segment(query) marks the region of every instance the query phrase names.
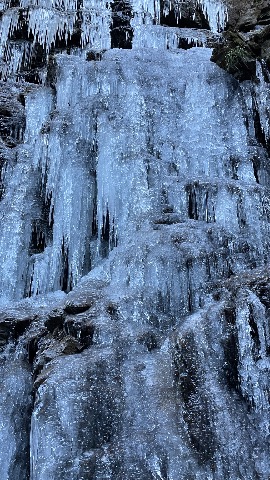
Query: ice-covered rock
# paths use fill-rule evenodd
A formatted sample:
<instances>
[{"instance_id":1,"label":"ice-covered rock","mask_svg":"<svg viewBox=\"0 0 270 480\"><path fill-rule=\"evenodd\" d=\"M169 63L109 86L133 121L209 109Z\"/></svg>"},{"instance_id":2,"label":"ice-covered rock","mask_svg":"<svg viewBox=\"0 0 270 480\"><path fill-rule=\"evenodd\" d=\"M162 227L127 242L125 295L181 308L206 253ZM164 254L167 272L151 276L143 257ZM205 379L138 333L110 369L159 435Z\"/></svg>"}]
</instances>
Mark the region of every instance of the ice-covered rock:
<instances>
[{"instance_id":1,"label":"ice-covered rock","mask_svg":"<svg viewBox=\"0 0 270 480\"><path fill-rule=\"evenodd\" d=\"M220 31L226 26L228 5L222 1L162 2L152 0L60 2L2 3L1 44L3 94L0 98L1 167L0 230L0 371L2 394L0 402L0 478L4 480L160 480L268 480L269 474L269 217L269 82L266 65L258 60L256 84L246 80L242 83L210 61L212 44L220 42ZM186 10L181 21L181 8Z\"/></svg>"}]
</instances>

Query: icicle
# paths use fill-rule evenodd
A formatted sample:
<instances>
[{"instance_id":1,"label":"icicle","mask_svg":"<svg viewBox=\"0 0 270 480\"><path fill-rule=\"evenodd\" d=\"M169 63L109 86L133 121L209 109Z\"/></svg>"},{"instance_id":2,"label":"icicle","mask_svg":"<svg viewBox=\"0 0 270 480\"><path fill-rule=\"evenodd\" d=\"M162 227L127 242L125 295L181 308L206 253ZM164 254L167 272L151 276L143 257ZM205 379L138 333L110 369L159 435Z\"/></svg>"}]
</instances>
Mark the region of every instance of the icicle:
<instances>
[{"instance_id":1,"label":"icicle","mask_svg":"<svg viewBox=\"0 0 270 480\"><path fill-rule=\"evenodd\" d=\"M170 50L174 50L179 48L179 43L184 40L189 44L199 47L200 46L207 46L209 39L211 39L211 34L195 29L166 27L162 26L149 26L141 25L134 28L133 49L146 48L150 48Z\"/></svg>"},{"instance_id":2,"label":"icicle","mask_svg":"<svg viewBox=\"0 0 270 480\"><path fill-rule=\"evenodd\" d=\"M71 13L67 16L60 12L49 10L45 8L37 8L29 11L28 16L28 25L29 33L32 33L36 41L39 42L48 52L50 48L55 42L57 34L61 38L69 28L69 34L72 34L74 23L75 25L76 13Z\"/></svg>"},{"instance_id":3,"label":"icicle","mask_svg":"<svg viewBox=\"0 0 270 480\"><path fill-rule=\"evenodd\" d=\"M26 20L29 36L33 35L34 41L39 43L48 53L53 45L55 44L57 39L63 40L67 43L69 39L73 34L78 12L78 7L77 0L54 0L52 3L47 0L35 0L29 4L29 0L21 0L20 7L26 10ZM110 34L111 12L110 3L104 0L100 1L98 7L95 0L85 0L80 10L80 14L82 19L81 28L81 45L83 49L88 43L90 48L99 49L109 49L111 43ZM15 29L19 27L19 12L18 8L8 8L4 13L1 20L0 41L0 56L9 65L3 65L2 70L2 76L4 79L13 74L19 71L23 61L26 62L26 55L30 62L31 56L31 49L27 52L23 52L23 47L20 49L16 48L13 53L10 52L9 39Z\"/></svg>"},{"instance_id":4,"label":"icicle","mask_svg":"<svg viewBox=\"0 0 270 480\"><path fill-rule=\"evenodd\" d=\"M270 139L270 111L269 107L270 93L269 83L265 81L265 77L264 77L262 64L260 62L256 62L256 74L259 80L258 84L255 85L256 98L259 114L262 131L264 132L266 139Z\"/></svg>"},{"instance_id":5,"label":"icicle","mask_svg":"<svg viewBox=\"0 0 270 480\"><path fill-rule=\"evenodd\" d=\"M160 19L160 2L157 0L131 0L132 9L133 11L134 17L131 22L133 27L140 25L150 25L154 23L159 23Z\"/></svg>"},{"instance_id":6,"label":"icicle","mask_svg":"<svg viewBox=\"0 0 270 480\"><path fill-rule=\"evenodd\" d=\"M206 18L208 19L210 28L213 32L218 32L224 30L224 28L228 19L228 13L227 8L223 0L197 0L198 4L201 5L202 10Z\"/></svg>"},{"instance_id":7,"label":"icicle","mask_svg":"<svg viewBox=\"0 0 270 480\"><path fill-rule=\"evenodd\" d=\"M5 59L5 63L2 68L2 78L6 80L9 76L16 75L20 70L22 65L27 66L28 61L32 54L33 45L29 42L10 42L6 45L6 49L4 57Z\"/></svg>"},{"instance_id":8,"label":"icicle","mask_svg":"<svg viewBox=\"0 0 270 480\"><path fill-rule=\"evenodd\" d=\"M269 330L265 314L265 308L254 294L250 293L249 295L242 293L237 310L236 324L237 324L239 344L239 363L240 385L242 393L256 410L269 409L269 404L267 392L267 383L269 363L267 357L267 353L269 337L268 338Z\"/></svg>"},{"instance_id":9,"label":"icicle","mask_svg":"<svg viewBox=\"0 0 270 480\"><path fill-rule=\"evenodd\" d=\"M17 9L10 9L3 13L1 22L0 35L0 57L4 55L4 51L9 37L17 27L19 18L19 13Z\"/></svg>"}]
</instances>

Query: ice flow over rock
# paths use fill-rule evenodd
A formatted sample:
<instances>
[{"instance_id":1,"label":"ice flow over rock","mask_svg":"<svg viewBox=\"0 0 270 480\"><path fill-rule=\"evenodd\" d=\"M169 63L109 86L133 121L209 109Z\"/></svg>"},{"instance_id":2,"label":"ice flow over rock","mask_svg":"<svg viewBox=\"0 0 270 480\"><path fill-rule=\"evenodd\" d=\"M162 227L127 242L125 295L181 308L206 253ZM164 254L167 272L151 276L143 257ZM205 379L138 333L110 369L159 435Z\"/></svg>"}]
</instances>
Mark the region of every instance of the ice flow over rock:
<instances>
[{"instance_id":1,"label":"ice flow over rock","mask_svg":"<svg viewBox=\"0 0 270 480\"><path fill-rule=\"evenodd\" d=\"M82 2L2 4L1 30L2 84L9 94L0 103L1 160L0 243L0 376L3 392L0 403L0 477L4 480L158 480L268 480L269 476L269 214L269 84L264 65L257 64L257 84L247 81L241 84L210 61L212 43L227 22L227 6L219 1L188 2L196 17L185 17L180 2L153 1L101 2ZM20 112L20 126L13 120L14 112ZM186 23L178 27L182 13ZM208 28L194 28L202 23Z\"/></svg>"}]
</instances>

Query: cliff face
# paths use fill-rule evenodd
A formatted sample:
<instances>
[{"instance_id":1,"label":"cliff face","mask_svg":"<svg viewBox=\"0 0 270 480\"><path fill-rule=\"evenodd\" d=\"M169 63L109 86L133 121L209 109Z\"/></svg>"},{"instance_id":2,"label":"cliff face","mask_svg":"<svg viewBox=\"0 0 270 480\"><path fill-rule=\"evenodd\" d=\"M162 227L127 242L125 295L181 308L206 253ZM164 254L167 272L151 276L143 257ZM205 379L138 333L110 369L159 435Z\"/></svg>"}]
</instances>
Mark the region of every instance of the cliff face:
<instances>
[{"instance_id":1,"label":"cliff face","mask_svg":"<svg viewBox=\"0 0 270 480\"><path fill-rule=\"evenodd\" d=\"M227 4L217 1L183 2L91 1L81 3L3 4L1 29L2 91L0 99L1 169L0 295L0 376L3 390L0 400L0 477L4 480L152 480L156 479L269 480L269 319L270 307L269 284L269 75L265 54L251 46L255 35L263 36L263 45L268 43L268 7L264 2ZM255 23L242 20L247 12L257 17Z\"/></svg>"},{"instance_id":2,"label":"cliff face","mask_svg":"<svg viewBox=\"0 0 270 480\"><path fill-rule=\"evenodd\" d=\"M247 80L257 81L257 61L259 60L263 68L265 77L268 79L268 72L270 64L270 42L269 38L270 32L270 8L267 2L256 2L249 5L242 1L237 8L232 2L229 6L228 15L230 19L227 24L226 31L223 36L222 42L216 44L213 53L212 60L233 75L240 81Z\"/></svg>"},{"instance_id":3,"label":"cliff face","mask_svg":"<svg viewBox=\"0 0 270 480\"><path fill-rule=\"evenodd\" d=\"M258 0L254 1L246 0L242 0L238 2L235 0L230 0L227 2L228 12L228 18L227 27L230 26L236 27L238 30L242 31L247 32L259 26L269 25L269 3L265 0Z\"/></svg>"}]
</instances>

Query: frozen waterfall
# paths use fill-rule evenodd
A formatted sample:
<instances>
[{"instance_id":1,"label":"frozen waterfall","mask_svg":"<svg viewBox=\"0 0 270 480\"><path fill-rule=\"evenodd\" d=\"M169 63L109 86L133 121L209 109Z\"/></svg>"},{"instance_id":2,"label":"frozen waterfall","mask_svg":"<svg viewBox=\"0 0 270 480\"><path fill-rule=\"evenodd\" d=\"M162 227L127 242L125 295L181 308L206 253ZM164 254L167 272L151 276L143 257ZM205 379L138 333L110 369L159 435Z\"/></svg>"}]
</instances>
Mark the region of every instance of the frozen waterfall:
<instances>
[{"instance_id":1,"label":"frozen waterfall","mask_svg":"<svg viewBox=\"0 0 270 480\"><path fill-rule=\"evenodd\" d=\"M229 3L221 0L161 0L77 0L7 0L0 3L0 141L0 378L2 389L0 404L0 480L269 480L269 416L270 288L269 113L270 85L261 63L257 61L257 81L241 83L210 61L213 45L219 41L228 20Z\"/></svg>"},{"instance_id":2,"label":"frozen waterfall","mask_svg":"<svg viewBox=\"0 0 270 480\"><path fill-rule=\"evenodd\" d=\"M31 86L25 100L26 129L23 143L18 147L16 162L7 166L3 181L5 193L0 206L3 224L1 234L1 292L3 299L18 300L23 297L62 289L68 291L115 246L127 245L137 232L151 230L155 224L163 223L162 216L166 207L173 223L184 224L190 220L199 220L198 225L193 227L198 233L209 223L222 230L228 238L228 250L231 254L231 268L236 271L251 263L258 266L264 263L267 253L269 232L267 203L264 186L255 179L253 156L245 123L245 103L241 89L217 67L209 61L211 50L206 48L194 48L188 51L138 50L110 50L104 53L100 62L82 60L81 56L62 54L57 55L57 74L56 93L47 87ZM249 253L243 256L239 242L246 242Z\"/></svg>"}]
</instances>

